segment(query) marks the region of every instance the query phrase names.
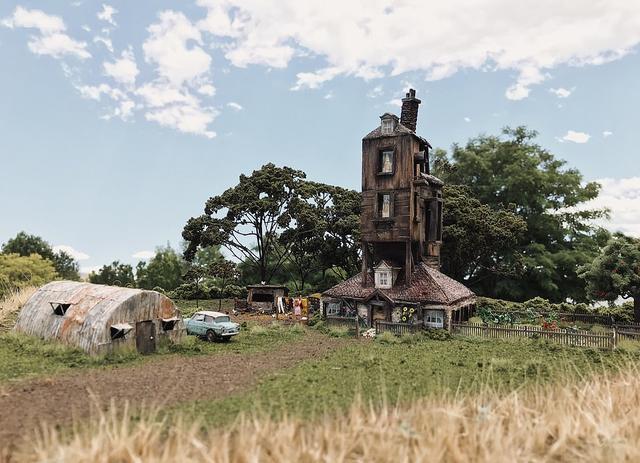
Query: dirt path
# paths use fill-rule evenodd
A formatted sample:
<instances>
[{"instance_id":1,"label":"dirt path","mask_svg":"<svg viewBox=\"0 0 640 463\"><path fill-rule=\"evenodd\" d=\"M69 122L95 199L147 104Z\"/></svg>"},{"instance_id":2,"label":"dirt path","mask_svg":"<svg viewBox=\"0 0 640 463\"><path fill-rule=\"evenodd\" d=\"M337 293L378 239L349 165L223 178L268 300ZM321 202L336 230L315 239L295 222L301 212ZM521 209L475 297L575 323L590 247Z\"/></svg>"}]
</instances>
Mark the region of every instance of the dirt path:
<instances>
[{"instance_id":1,"label":"dirt path","mask_svg":"<svg viewBox=\"0 0 640 463\"><path fill-rule=\"evenodd\" d=\"M110 401L164 406L197 399L212 399L224 397L250 387L266 374L295 365L305 359L320 358L348 341L343 339L329 338L309 330L307 334L301 341L289 343L270 351L254 353L227 353L218 355L182 357L174 356L129 367L91 370L26 381L0 389L0 449L16 443L19 438L28 435L43 422L65 425L70 423L74 417L81 419L88 418L96 401L102 407L106 407Z\"/></svg>"}]
</instances>

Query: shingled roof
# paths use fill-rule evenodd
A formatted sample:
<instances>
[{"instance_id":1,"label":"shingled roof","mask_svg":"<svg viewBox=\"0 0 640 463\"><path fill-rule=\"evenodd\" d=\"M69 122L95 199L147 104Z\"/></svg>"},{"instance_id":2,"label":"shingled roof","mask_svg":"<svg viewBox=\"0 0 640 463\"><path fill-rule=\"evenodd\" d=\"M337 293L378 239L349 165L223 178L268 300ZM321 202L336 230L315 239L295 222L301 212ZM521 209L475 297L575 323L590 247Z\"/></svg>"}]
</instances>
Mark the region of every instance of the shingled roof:
<instances>
[{"instance_id":1,"label":"shingled roof","mask_svg":"<svg viewBox=\"0 0 640 463\"><path fill-rule=\"evenodd\" d=\"M367 285L362 287L362 273L354 276L324 292L323 296L329 297L354 299L366 301L376 295L380 295L393 302L412 302L430 305L457 306L473 302L475 294L462 284L421 262L416 267L411 279L411 285L406 285L403 278L399 278L395 286L390 289L375 288L371 275L367 275Z\"/></svg>"},{"instance_id":2,"label":"shingled roof","mask_svg":"<svg viewBox=\"0 0 640 463\"><path fill-rule=\"evenodd\" d=\"M410 129L403 125L399 122L397 122L394 130L392 133L383 135L381 127L379 126L364 137L364 139L378 138L383 137L395 136L401 134L410 134L415 135L415 133Z\"/></svg>"}]
</instances>

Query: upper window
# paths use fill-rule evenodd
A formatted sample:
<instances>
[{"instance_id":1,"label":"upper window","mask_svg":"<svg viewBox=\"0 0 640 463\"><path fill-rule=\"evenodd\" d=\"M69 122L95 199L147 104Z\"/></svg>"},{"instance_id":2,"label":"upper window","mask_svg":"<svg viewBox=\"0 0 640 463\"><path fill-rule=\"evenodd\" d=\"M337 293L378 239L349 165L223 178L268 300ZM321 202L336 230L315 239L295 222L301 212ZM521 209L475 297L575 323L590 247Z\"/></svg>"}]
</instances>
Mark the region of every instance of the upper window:
<instances>
[{"instance_id":1,"label":"upper window","mask_svg":"<svg viewBox=\"0 0 640 463\"><path fill-rule=\"evenodd\" d=\"M393 174L393 160L394 150L384 150L380 152L379 167L379 173L386 174Z\"/></svg>"},{"instance_id":2,"label":"upper window","mask_svg":"<svg viewBox=\"0 0 640 463\"><path fill-rule=\"evenodd\" d=\"M394 123L393 119L389 118L388 119L384 119L383 118L381 128L383 136L384 135L389 135L393 133L394 127Z\"/></svg>"},{"instance_id":3,"label":"upper window","mask_svg":"<svg viewBox=\"0 0 640 463\"><path fill-rule=\"evenodd\" d=\"M378 197L378 210L380 218L389 218L392 216L391 209L391 193L381 193Z\"/></svg>"},{"instance_id":4,"label":"upper window","mask_svg":"<svg viewBox=\"0 0 640 463\"><path fill-rule=\"evenodd\" d=\"M388 286L389 284L389 272L379 272L379 285L382 286Z\"/></svg>"}]
</instances>

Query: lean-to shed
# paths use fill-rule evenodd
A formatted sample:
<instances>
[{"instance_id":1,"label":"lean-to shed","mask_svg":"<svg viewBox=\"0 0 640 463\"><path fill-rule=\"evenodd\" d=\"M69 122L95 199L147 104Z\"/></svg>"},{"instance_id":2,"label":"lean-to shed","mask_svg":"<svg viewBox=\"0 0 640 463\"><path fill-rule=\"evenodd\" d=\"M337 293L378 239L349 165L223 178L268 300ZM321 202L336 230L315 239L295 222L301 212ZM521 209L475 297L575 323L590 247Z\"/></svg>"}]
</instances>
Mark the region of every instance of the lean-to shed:
<instances>
[{"instance_id":1,"label":"lean-to shed","mask_svg":"<svg viewBox=\"0 0 640 463\"><path fill-rule=\"evenodd\" d=\"M18 317L14 330L45 339L56 339L64 343L78 347L91 354L103 354L125 346L136 347L140 353L149 353L155 351L159 339L164 337L179 343L183 333L183 322L179 311L171 300L158 292L152 291L68 281L56 281L47 284L38 289L23 307Z\"/></svg>"}]
</instances>

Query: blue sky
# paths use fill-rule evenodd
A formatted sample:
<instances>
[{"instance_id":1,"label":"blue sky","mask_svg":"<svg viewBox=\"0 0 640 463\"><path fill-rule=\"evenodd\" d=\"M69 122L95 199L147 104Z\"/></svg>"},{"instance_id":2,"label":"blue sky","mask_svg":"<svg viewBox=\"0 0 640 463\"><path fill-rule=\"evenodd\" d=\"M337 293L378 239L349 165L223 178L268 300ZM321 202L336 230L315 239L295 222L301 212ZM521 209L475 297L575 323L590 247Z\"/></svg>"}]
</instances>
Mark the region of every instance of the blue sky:
<instances>
[{"instance_id":1,"label":"blue sky","mask_svg":"<svg viewBox=\"0 0 640 463\"><path fill-rule=\"evenodd\" d=\"M312 179L359 189L361 138L379 123L379 114L400 111L396 103L410 85L422 100L417 131L441 148L482 133L495 134L505 125L526 125L540 132L539 142L584 174L586 180L600 180L604 191L593 206L608 206L614 211L608 227L640 236L640 173L636 151L640 97L640 1L539 1L534 12L506 0L444 2L360 0L334 5L332 0L310 1L207 0L103 3L86 1L2 2L0 13L0 243L24 229L74 253L84 271L116 259L134 263L168 241L178 246L184 222L201 211L205 200L235 183L240 173L248 173L268 161L305 170Z\"/></svg>"}]
</instances>

